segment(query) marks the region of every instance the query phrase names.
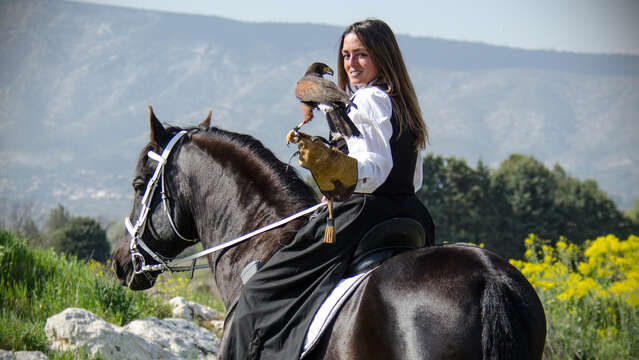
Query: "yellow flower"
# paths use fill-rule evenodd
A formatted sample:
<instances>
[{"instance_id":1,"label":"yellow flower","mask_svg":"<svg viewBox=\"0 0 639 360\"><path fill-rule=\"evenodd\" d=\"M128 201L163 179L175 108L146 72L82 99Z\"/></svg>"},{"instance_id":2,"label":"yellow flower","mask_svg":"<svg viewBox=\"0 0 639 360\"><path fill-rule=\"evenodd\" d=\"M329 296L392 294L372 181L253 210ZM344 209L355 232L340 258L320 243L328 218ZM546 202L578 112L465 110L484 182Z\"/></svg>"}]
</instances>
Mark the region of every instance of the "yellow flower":
<instances>
[{"instance_id":1,"label":"yellow flower","mask_svg":"<svg viewBox=\"0 0 639 360\"><path fill-rule=\"evenodd\" d=\"M529 234L528 239L527 237L524 241L524 244L526 248L530 247L533 243L535 236L534 234Z\"/></svg>"},{"instance_id":2,"label":"yellow flower","mask_svg":"<svg viewBox=\"0 0 639 360\"><path fill-rule=\"evenodd\" d=\"M639 305L639 281L633 278L628 280L619 281L612 283L609 289L611 294L623 299L631 306L635 306Z\"/></svg>"}]
</instances>

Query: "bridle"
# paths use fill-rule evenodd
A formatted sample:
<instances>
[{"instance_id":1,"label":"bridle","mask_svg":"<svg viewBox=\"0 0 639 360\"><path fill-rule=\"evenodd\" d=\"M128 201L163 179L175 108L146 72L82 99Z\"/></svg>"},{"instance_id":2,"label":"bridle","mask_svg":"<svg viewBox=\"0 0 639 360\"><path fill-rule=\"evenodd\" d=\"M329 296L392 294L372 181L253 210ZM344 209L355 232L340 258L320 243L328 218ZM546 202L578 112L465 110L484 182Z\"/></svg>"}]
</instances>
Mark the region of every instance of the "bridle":
<instances>
[{"instance_id":1,"label":"bridle","mask_svg":"<svg viewBox=\"0 0 639 360\"><path fill-rule=\"evenodd\" d=\"M178 271L193 270L195 265L186 269L169 266L168 261L172 259L165 257L155 252L143 241L142 236L145 230L150 210L151 202L159 181L161 185L161 192L163 208L172 229L179 238L190 243L197 243L199 239L189 239L182 235L177 229L169 210L170 208L169 199L166 192L165 171L165 165L173 149L187 132L186 130L181 130L173 136L164 149L161 155L151 150L147 152L147 156L151 159L157 162L154 173L147 183L145 191L141 201L141 205L137 221L133 227L129 217L125 217L124 223L127 230L130 235L130 241L129 246L134 275L145 274L150 281L152 280L147 273L151 271ZM140 251L141 249L159 263L155 265L147 265L144 257ZM206 265L201 265L201 267L206 267Z\"/></svg>"},{"instance_id":2,"label":"bridle","mask_svg":"<svg viewBox=\"0 0 639 360\"><path fill-rule=\"evenodd\" d=\"M252 237L280 226L300 217L309 214L326 205L326 203L319 203L311 207L237 238L179 259L166 257L161 255L154 251L143 241L142 236L145 230L150 210L151 201L160 180L163 209L175 234L181 239L194 244L200 241L196 239L188 239L179 232L171 216L169 200L166 194L165 175L165 166L173 149L187 132L186 130L181 130L172 137L160 155L153 151L148 151L147 156L158 163L152 176L147 183L145 191L141 201L141 205L137 221L133 226L128 216L124 221L127 231L130 235L129 246L134 275L144 274L152 284L155 280L148 272L163 272L168 270L172 272L191 271L191 275L195 269L207 268L208 264L196 265L197 258L207 255L213 252L234 246ZM141 249L158 263L147 265ZM175 264L187 262L191 262L191 266L176 266ZM133 275L129 281L133 281Z\"/></svg>"}]
</instances>

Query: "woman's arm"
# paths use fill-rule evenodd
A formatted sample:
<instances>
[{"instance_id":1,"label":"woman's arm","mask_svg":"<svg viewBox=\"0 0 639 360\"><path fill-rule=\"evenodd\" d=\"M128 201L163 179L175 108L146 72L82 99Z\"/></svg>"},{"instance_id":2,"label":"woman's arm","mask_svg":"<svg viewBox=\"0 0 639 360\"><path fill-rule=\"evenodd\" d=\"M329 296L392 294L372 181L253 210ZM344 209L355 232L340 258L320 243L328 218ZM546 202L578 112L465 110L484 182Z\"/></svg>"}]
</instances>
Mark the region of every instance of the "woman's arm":
<instances>
[{"instance_id":1,"label":"woman's arm","mask_svg":"<svg viewBox=\"0 0 639 360\"><path fill-rule=\"evenodd\" d=\"M358 181L355 192L371 193L385 181L393 166L393 162L390 145L390 141L393 131L391 122L392 108L390 97L377 87L367 87L358 90L355 94L353 101L358 108L352 107L348 115L361 133L362 137L350 137L346 139L349 150L349 155L357 160L358 172Z\"/></svg>"}]
</instances>

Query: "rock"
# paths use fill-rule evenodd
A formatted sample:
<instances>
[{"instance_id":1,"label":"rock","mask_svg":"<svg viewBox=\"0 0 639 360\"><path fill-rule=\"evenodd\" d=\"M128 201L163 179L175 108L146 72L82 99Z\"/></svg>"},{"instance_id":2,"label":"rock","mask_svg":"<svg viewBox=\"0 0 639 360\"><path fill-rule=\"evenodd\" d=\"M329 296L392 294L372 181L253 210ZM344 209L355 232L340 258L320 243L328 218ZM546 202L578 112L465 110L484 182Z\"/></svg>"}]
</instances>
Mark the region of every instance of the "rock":
<instances>
[{"instance_id":1,"label":"rock","mask_svg":"<svg viewBox=\"0 0 639 360\"><path fill-rule=\"evenodd\" d=\"M15 358L15 360L48 360L48 358L44 353L37 351L17 351L19 352L14 352Z\"/></svg>"},{"instance_id":2,"label":"rock","mask_svg":"<svg viewBox=\"0 0 639 360\"><path fill-rule=\"evenodd\" d=\"M212 320L205 324L204 325L205 327L211 330L216 336L221 337L223 333L224 327L224 320Z\"/></svg>"},{"instance_id":3,"label":"rock","mask_svg":"<svg viewBox=\"0 0 639 360\"><path fill-rule=\"evenodd\" d=\"M220 340L209 331L198 326L191 322L184 319L173 318L160 320L154 317L148 317L142 320L136 320L123 327L128 331L139 336L156 343L183 359L203 359L216 360L216 355L219 350Z\"/></svg>"},{"instance_id":4,"label":"rock","mask_svg":"<svg viewBox=\"0 0 639 360\"><path fill-rule=\"evenodd\" d=\"M77 351L83 348L89 356L94 357L99 353L102 357L117 359L193 359L196 353L198 359L215 359L215 354L219 346L219 340L210 333L206 335L206 331L189 322L178 319L160 320L156 318L149 318L132 322L124 328L107 323L96 315L84 309L68 308L62 312L47 319L45 330L51 348L63 351Z\"/></svg>"},{"instance_id":5,"label":"rock","mask_svg":"<svg viewBox=\"0 0 639 360\"><path fill-rule=\"evenodd\" d=\"M172 307L172 316L176 318L180 318L192 321L197 321L204 322L214 320L218 320L223 318L223 314L209 307L190 301L189 301L182 297L174 297L168 302Z\"/></svg>"},{"instance_id":6,"label":"rock","mask_svg":"<svg viewBox=\"0 0 639 360\"><path fill-rule=\"evenodd\" d=\"M2 350L0 350L0 360L48 360L47 356L41 352L37 351L21 351L13 352Z\"/></svg>"}]
</instances>

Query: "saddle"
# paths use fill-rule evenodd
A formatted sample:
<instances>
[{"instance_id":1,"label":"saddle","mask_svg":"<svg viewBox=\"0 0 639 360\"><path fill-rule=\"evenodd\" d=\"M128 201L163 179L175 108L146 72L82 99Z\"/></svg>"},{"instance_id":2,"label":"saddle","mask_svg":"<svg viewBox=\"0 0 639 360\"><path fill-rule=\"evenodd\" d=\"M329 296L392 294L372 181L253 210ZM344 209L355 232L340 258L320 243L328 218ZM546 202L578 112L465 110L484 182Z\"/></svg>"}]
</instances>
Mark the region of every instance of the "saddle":
<instances>
[{"instance_id":1,"label":"saddle","mask_svg":"<svg viewBox=\"0 0 639 360\"><path fill-rule=\"evenodd\" d=\"M366 232L360 241L355 251L351 261L347 275L353 275L367 271L375 267L394 255L407 250L423 247L426 245L426 234L422 225L415 219L399 217L386 220L376 225Z\"/></svg>"},{"instance_id":2,"label":"saddle","mask_svg":"<svg viewBox=\"0 0 639 360\"><path fill-rule=\"evenodd\" d=\"M354 253L346 274L347 277L365 272L377 266L389 258L399 253L407 250L420 248L426 246L426 234L422 225L418 222L410 218L405 218L399 217L386 220L376 225L367 231L358 244ZM241 277L244 284L264 265L258 261L254 261L247 264L241 273Z\"/></svg>"}]
</instances>

